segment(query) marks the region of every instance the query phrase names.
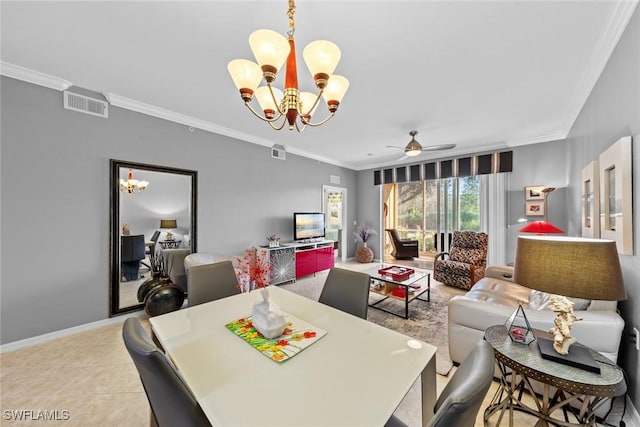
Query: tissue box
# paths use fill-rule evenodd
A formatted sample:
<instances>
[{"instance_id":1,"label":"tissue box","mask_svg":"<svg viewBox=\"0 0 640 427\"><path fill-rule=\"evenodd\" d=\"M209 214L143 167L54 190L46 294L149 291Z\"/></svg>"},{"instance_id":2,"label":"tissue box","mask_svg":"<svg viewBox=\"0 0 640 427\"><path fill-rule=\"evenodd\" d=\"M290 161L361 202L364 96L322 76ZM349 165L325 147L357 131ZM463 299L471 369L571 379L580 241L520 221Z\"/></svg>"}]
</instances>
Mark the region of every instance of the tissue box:
<instances>
[{"instance_id":1,"label":"tissue box","mask_svg":"<svg viewBox=\"0 0 640 427\"><path fill-rule=\"evenodd\" d=\"M252 323L255 329L262 334L265 338L272 339L281 336L287 324L287 320L283 318L282 324L272 325L267 325L263 324L261 319L254 316L252 319Z\"/></svg>"}]
</instances>

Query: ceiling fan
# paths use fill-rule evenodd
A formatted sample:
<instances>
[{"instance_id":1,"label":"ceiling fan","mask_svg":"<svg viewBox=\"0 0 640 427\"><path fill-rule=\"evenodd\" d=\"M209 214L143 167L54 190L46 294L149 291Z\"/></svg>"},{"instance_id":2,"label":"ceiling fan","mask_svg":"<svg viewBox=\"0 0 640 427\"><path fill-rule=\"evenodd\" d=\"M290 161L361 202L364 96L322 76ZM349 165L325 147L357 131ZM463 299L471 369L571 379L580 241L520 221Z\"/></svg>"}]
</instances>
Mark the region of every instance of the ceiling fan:
<instances>
[{"instance_id":1,"label":"ceiling fan","mask_svg":"<svg viewBox=\"0 0 640 427\"><path fill-rule=\"evenodd\" d=\"M415 140L415 135L419 132L413 130L409 133L412 138L406 146L406 147L395 146L387 145L387 148L400 149L404 150L405 156L397 160L402 160L407 157L411 157L416 156L420 154L424 151L436 151L447 150L455 148L456 144L445 144L426 146L424 147L419 143Z\"/></svg>"}]
</instances>

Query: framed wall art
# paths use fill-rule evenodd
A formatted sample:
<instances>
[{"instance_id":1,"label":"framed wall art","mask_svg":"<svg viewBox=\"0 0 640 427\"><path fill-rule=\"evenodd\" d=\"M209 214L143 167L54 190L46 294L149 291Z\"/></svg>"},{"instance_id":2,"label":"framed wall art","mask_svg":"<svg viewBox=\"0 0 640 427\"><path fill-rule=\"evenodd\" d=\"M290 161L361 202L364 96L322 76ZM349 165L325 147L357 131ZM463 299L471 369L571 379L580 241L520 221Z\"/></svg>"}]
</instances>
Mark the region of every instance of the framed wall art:
<instances>
[{"instance_id":1,"label":"framed wall art","mask_svg":"<svg viewBox=\"0 0 640 427\"><path fill-rule=\"evenodd\" d=\"M633 255L632 188L632 138L628 136L620 139L599 156L600 209L600 234L602 238L615 240L618 252L627 255Z\"/></svg>"},{"instance_id":2,"label":"framed wall art","mask_svg":"<svg viewBox=\"0 0 640 427\"><path fill-rule=\"evenodd\" d=\"M525 201L525 216L545 217L545 204L544 200L542 201Z\"/></svg>"},{"instance_id":3,"label":"framed wall art","mask_svg":"<svg viewBox=\"0 0 640 427\"><path fill-rule=\"evenodd\" d=\"M541 191L546 187L544 186L539 185L537 186L526 186L525 189L525 200L527 201L531 201L536 200L543 201L545 197L544 193Z\"/></svg>"},{"instance_id":4,"label":"framed wall art","mask_svg":"<svg viewBox=\"0 0 640 427\"><path fill-rule=\"evenodd\" d=\"M587 165L582 171L581 189L582 195L581 199L582 205L582 213L581 217L582 227L582 237L589 238L600 238L600 197L599 164L599 160L594 160Z\"/></svg>"}]
</instances>

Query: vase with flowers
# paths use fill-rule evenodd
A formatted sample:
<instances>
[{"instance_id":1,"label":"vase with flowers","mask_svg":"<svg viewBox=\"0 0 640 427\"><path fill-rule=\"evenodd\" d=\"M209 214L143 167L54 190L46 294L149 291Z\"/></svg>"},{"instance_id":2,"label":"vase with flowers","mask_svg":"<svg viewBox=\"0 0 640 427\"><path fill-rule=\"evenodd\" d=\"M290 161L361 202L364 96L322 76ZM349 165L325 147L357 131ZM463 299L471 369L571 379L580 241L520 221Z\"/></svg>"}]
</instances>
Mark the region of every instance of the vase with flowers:
<instances>
[{"instance_id":1,"label":"vase with flowers","mask_svg":"<svg viewBox=\"0 0 640 427\"><path fill-rule=\"evenodd\" d=\"M269 285L270 277L270 268L269 261L263 253L258 252L256 247L248 248L244 257L236 259L236 274L238 281L238 286L241 292L247 292L257 288L263 288Z\"/></svg>"},{"instance_id":2,"label":"vase with flowers","mask_svg":"<svg viewBox=\"0 0 640 427\"><path fill-rule=\"evenodd\" d=\"M356 260L361 263L369 263L373 261L374 255L373 251L367 246L367 241L376 235L377 235L377 231L372 227L366 224L359 226L354 234L356 238L357 242L361 243L360 247L356 249L355 256Z\"/></svg>"}]
</instances>

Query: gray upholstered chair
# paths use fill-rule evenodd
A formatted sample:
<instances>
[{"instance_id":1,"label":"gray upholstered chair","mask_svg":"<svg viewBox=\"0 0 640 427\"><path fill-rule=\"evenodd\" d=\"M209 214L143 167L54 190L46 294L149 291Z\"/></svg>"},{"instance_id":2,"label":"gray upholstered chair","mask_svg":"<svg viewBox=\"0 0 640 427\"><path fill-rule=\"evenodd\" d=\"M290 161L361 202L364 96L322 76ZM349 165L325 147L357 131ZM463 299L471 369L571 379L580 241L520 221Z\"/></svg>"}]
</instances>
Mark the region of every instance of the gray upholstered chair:
<instances>
[{"instance_id":1,"label":"gray upholstered chair","mask_svg":"<svg viewBox=\"0 0 640 427\"><path fill-rule=\"evenodd\" d=\"M192 306L223 298L240 293L236 274L231 261L222 261L217 263L198 265L189 268L189 282L188 305Z\"/></svg>"},{"instance_id":2,"label":"gray upholstered chair","mask_svg":"<svg viewBox=\"0 0 640 427\"><path fill-rule=\"evenodd\" d=\"M124 321L122 334L124 343L138 371L151 408L151 422L160 427L169 426L191 426L198 427L211 425L197 402L163 352L153 343L137 318L132 317Z\"/></svg>"},{"instance_id":3,"label":"gray upholstered chair","mask_svg":"<svg viewBox=\"0 0 640 427\"><path fill-rule=\"evenodd\" d=\"M369 274L338 268L332 268L328 275L319 298L319 302L333 307L353 315L366 319L367 315L370 278Z\"/></svg>"},{"instance_id":4,"label":"gray upholstered chair","mask_svg":"<svg viewBox=\"0 0 640 427\"><path fill-rule=\"evenodd\" d=\"M431 427L473 427L480 407L493 379L494 369L494 352L490 344L484 340L480 340L474 349L458 368L438 398L434 407L435 413L427 426ZM385 425L385 427L398 427L407 425L393 415Z\"/></svg>"}]
</instances>

